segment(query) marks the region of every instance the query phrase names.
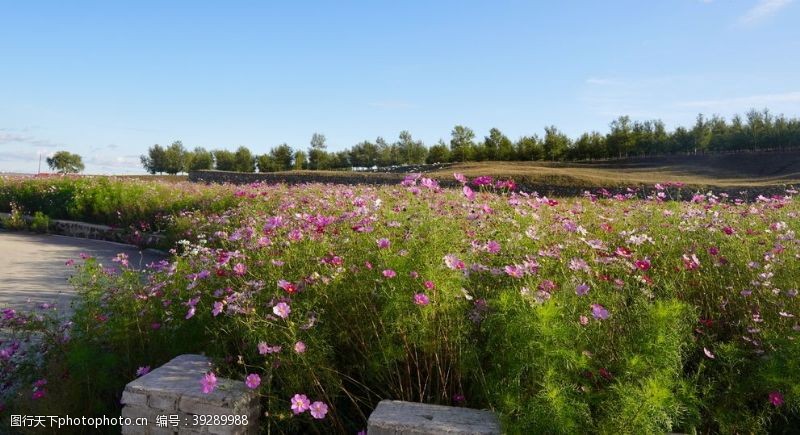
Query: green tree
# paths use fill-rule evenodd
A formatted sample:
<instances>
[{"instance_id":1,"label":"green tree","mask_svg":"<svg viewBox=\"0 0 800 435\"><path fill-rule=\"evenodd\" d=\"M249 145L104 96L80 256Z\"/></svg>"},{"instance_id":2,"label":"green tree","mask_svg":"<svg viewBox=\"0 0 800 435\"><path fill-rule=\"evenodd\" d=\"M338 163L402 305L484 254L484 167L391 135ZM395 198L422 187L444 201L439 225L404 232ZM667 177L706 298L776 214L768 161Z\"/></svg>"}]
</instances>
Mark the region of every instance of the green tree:
<instances>
[{"instance_id":1,"label":"green tree","mask_svg":"<svg viewBox=\"0 0 800 435\"><path fill-rule=\"evenodd\" d=\"M140 159L143 166L146 171L151 174L161 173L165 172L166 166L166 150L161 146L156 144L148 149L148 155L141 155Z\"/></svg>"},{"instance_id":2,"label":"green tree","mask_svg":"<svg viewBox=\"0 0 800 435\"><path fill-rule=\"evenodd\" d=\"M565 154L571 143L568 137L554 126L545 127L545 136L542 144L544 149L545 159L553 161L561 160L564 158Z\"/></svg>"},{"instance_id":3,"label":"green tree","mask_svg":"<svg viewBox=\"0 0 800 435\"><path fill-rule=\"evenodd\" d=\"M234 153L228 150L214 150L213 154L215 162L215 169L222 171L236 171L236 162Z\"/></svg>"},{"instance_id":4,"label":"green tree","mask_svg":"<svg viewBox=\"0 0 800 435\"><path fill-rule=\"evenodd\" d=\"M411 135L408 131L404 130L399 133L399 140L395 144L399 158L399 163L404 164L417 164L424 163L427 156L428 151L422 141L414 141Z\"/></svg>"},{"instance_id":5,"label":"green tree","mask_svg":"<svg viewBox=\"0 0 800 435\"><path fill-rule=\"evenodd\" d=\"M237 148L234 154L235 166L235 170L238 172L245 172L250 173L255 172L255 158L251 152L247 147L241 146Z\"/></svg>"},{"instance_id":6,"label":"green tree","mask_svg":"<svg viewBox=\"0 0 800 435\"><path fill-rule=\"evenodd\" d=\"M503 161L512 160L514 152L513 142L498 129L496 128L492 128L489 133L489 135L484 138L481 154L483 160L499 160Z\"/></svg>"},{"instance_id":7,"label":"green tree","mask_svg":"<svg viewBox=\"0 0 800 435\"><path fill-rule=\"evenodd\" d=\"M292 168L294 150L287 144L283 143L271 149L269 153L271 159L275 162L275 166L278 171L286 171Z\"/></svg>"},{"instance_id":8,"label":"green tree","mask_svg":"<svg viewBox=\"0 0 800 435\"><path fill-rule=\"evenodd\" d=\"M46 159L48 166L53 170L62 174L77 173L84 171L84 166L81 156L67 151L59 151Z\"/></svg>"},{"instance_id":9,"label":"green tree","mask_svg":"<svg viewBox=\"0 0 800 435\"><path fill-rule=\"evenodd\" d=\"M174 175L184 171L187 166L187 153L181 141L174 141L165 151L165 163L164 170L167 174Z\"/></svg>"},{"instance_id":10,"label":"green tree","mask_svg":"<svg viewBox=\"0 0 800 435\"><path fill-rule=\"evenodd\" d=\"M516 159L523 161L535 161L542 160L544 156L544 153L541 141L538 136L535 135L531 136L523 136L515 143L516 153Z\"/></svg>"},{"instance_id":11,"label":"green tree","mask_svg":"<svg viewBox=\"0 0 800 435\"><path fill-rule=\"evenodd\" d=\"M475 134L470 128L460 125L456 125L451 132L450 149L450 161L463 162L471 160L474 151L475 145L473 141Z\"/></svg>"},{"instance_id":12,"label":"green tree","mask_svg":"<svg viewBox=\"0 0 800 435\"><path fill-rule=\"evenodd\" d=\"M369 141L364 141L357 144L350 149L350 161L354 167L372 167L378 165L379 155L379 151L377 146L373 143Z\"/></svg>"},{"instance_id":13,"label":"green tree","mask_svg":"<svg viewBox=\"0 0 800 435\"><path fill-rule=\"evenodd\" d=\"M441 138L436 144L430 147L426 161L429 164L442 163L450 161L450 151L448 145Z\"/></svg>"},{"instance_id":14,"label":"green tree","mask_svg":"<svg viewBox=\"0 0 800 435\"><path fill-rule=\"evenodd\" d=\"M210 170L213 166L213 158L212 153L201 147L197 147L187 155L187 166L188 170Z\"/></svg>"},{"instance_id":15,"label":"green tree","mask_svg":"<svg viewBox=\"0 0 800 435\"><path fill-rule=\"evenodd\" d=\"M312 136L308 153L309 167L311 169L328 169L330 164L330 157L327 152L326 138L323 134L315 133Z\"/></svg>"},{"instance_id":16,"label":"green tree","mask_svg":"<svg viewBox=\"0 0 800 435\"><path fill-rule=\"evenodd\" d=\"M294 154L294 169L299 170L306 169L307 165L307 156L305 152L301 150L297 150Z\"/></svg>"}]
</instances>

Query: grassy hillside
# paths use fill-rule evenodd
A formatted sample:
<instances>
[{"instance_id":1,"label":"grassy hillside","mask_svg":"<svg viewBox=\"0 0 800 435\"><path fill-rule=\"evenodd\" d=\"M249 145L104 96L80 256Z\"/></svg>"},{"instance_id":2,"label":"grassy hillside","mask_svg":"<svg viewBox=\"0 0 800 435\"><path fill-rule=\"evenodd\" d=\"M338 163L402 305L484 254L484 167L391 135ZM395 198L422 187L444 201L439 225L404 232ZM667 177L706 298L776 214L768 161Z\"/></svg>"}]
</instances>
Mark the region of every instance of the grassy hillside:
<instances>
[{"instance_id":1,"label":"grassy hillside","mask_svg":"<svg viewBox=\"0 0 800 435\"><path fill-rule=\"evenodd\" d=\"M636 158L586 163L530 162L479 162L458 164L429 173L438 178L451 177L453 172L461 172L468 176L489 175L512 178L524 184L563 186L613 186L647 184L669 181L677 181L696 186L739 187L758 187L800 183L800 152L788 152L786 153L712 155L698 156L673 156L649 158Z\"/></svg>"}]
</instances>

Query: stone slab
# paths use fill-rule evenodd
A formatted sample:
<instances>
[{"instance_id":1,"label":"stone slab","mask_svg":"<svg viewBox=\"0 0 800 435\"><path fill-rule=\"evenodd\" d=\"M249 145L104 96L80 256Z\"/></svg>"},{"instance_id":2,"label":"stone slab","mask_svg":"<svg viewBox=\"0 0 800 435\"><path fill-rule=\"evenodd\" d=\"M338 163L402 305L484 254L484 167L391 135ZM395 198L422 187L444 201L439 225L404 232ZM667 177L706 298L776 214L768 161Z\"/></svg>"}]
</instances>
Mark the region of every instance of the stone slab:
<instances>
[{"instance_id":1,"label":"stone slab","mask_svg":"<svg viewBox=\"0 0 800 435\"><path fill-rule=\"evenodd\" d=\"M401 401L383 400L378 405L368 419L368 435L423 435L446 434L475 435L497 435L501 434L500 424L495 414L490 411Z\"/></svg>"}]
</instances>

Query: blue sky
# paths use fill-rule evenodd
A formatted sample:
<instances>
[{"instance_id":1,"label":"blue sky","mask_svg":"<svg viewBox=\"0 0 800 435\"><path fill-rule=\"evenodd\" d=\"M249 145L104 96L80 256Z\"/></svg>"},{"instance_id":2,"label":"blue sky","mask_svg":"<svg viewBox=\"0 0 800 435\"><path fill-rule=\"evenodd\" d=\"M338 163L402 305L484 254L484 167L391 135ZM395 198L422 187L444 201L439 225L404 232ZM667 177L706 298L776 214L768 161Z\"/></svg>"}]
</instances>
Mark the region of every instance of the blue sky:
<instances>
[{"instance_id":1,"label":"blue sky","mask_svg":"<svg viewBox=\"0 0 800 435\"><path fill-rule=\"evenodd\" d=\"M698 112L728 116L755 106L791 116L800 116L800 2L785 0L566 1L369 1L261 2L146 1L84 2L0 0L0 171L36 172L37 155L63 149L82 154L89 173L142 173L137 157L150 146L182 140L187 147L234 148L242 144L259 154L280 143L306 148L313 131L326 134L331 151L381 136L393 141L404 128L429 145L448 136L454 124L469 125L481 139L494 126L514 139L525 134L541 134L545 125L554 124L572 136L588 130L606 131L609 121L624 113L636 119L662 118L670 127L692 123Z\"/></svg>"}]
</instances>

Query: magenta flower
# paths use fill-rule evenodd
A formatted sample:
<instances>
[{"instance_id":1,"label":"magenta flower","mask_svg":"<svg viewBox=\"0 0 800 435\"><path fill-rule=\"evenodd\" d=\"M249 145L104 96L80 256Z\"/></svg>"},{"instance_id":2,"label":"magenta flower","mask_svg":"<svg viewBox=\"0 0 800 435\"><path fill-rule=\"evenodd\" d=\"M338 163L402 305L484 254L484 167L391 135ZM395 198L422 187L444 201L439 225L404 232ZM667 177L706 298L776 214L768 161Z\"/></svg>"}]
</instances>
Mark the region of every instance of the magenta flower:
<instances>
[{"instance_id":1,"label":"magenta flower","mask_svg":"<svg viewBox=\"0 0 800 435\"><path fill-rule=\"evenodd\" d=\"M46 393L46 389L42 388L43 389L36 389L32 394L32 398L33 400L37 400L45 397Z\"/></svg>"},{"instance_id":2,"label":"magenta flower","mask_svg":"<svg viewBox=\"0 0 800 435\"><path fill-rule=\"evenodd\" d=\"M224 306L222 302L216 301L218 302L214 302L212 311L212 315L215 317L221 313L223 309Z\"/></svg>"},{"instance_id":3,"label":"magenta flower","mask_svg":"<svg viewBox=\"0 0 800 435\"><path fill-rule=\"evenodd\" d=\"M246 377L245 384L246 386L251 389L255 389L259 387L261 380L260 376L257 374L250 374Z\"/></svg>"},{"instance_id":4,"label":"magenta flower","mask_svg":"<svg viewBox=\"0 0 800 435\"><path fill-rule=\"evenodd\" d=\"M429 297L423 293L418 293L414 295L414 303L418 305L423 306L428 305L430 302Z\"/></svg>"},{"instance_id":5,"label":"magenta flower","mask_svg":"<svg viewBox=\"0 0 800 435\"><path fill-rule=\"evenodd\" d=\"M290 294L296 293L297 291L297 287L295 284L285 280L280 280L277 282L277 286L285 291Z\"/></svg>"},{"instance_id":6,"label":"magenta flower","mask_svg":"<svg viewBox=\"0 0 800 435\"><path fill-rule=\"evenodd\" d=\"M773 406L777 407L781 406L784 402L784 398L782 394L778 391L773 391L769 393L769 401Z\"/></svg>"},{"instance_id":7,"label":"magenta flower","mask_svg":"<svg viewBox=\"0 0 800 435\"><path fill-rule=\"evenodd\" d=\"M608 310L601 305L599 304L592 304L591 306L592 310L592 314L595 319L605 320L609 317L609 313Z\"/></svg>"},{"instance_id":8,"label":"magenta flower","mask_svg":"<svg viewBox=\"0 0 800 435\"><path fill-rule=\"evenodd\" d=\"M651 268L651 264L649 260L645 259L641 260L637 260L635 263L636 268L640 270L645 271L649 270Z\"/></svg>"},{"instance_id":9,"label":"magenta flower","mask_svg":"<svg viewBox=\"0 0 800 435\"><path fill-rule=\"evenodd\" d=\"M386 238L382 238L377 240L377 244L380 249L385 249L390 247L390 241Z\"/></svg>"},{"instance_id":10,"label":"magenta flower","mask_svg":"<svg viewBox=\"0 0 800 435\"><path fill-rule=\"evenodd\" d=\"M310 406L310 402L306 395L302 394L295 394L291 400L291 409L295 415L302 413L308 410Z\"/></svg>"},{"instance_id":11,"label":"magenta flower","mask_svg":"<svg viewBox=\"0 0 800 435\"><path fill-rule=\"evenodd\" d=\"M216 387L218 382L216 377L213 372L209 372L204 375L201 381L201 386L203 394L208 394L212 392Z\"/></svg>"},{"instance_id":12,"label":"magenta flower","mask_svg":"<svg viewBox=\"0 0 800 435\"><path fill-rule=\"evenodd\" d=\"M310 405L309 409L312 416L316 419L324 419L328 411L328 406L324 402L316 401Z\"/></svg>"},{"instance_id":13,"label":"magenta flower","mask_svg":"<svg viewBox=\"0 0 800 435\"><path fill-rule=\"evenodd\" d=\"M149 373L151 369L150 366L142 366L138 368L136 372L136 376L139 377L143 376Z\"/></svg>"},{"instance_id":14,"label":"magenta flower","mask_svg":"<svg viewBox=\"0 0 800 435\"><path fill-rule=\"evenodd\" d=\"M485 248L487 252L494 254L500 252L501 248L500 244L493 240L491 240L486 243Z\"/></svg>"},{"instance_id":15,"label":"magenta flower","mask_svg":"<svg viewBox=\"0 0 800 435\"><path fill-rule=\"evenodd\" d=\"M273 313L278 316L284 319L288 317L291 312L291 308L290 307L287 303L283 302L280 302L274 306L273 309Z\"/></svg>"},{"instance_id":16,"label":"magenta flower","mask_svg":"<svg viewBox=\"0 0 800 435\"><path fill-rule=\"evenodd\" d=\"M454 173L453 175L455 179L459 182L463 184L466 184L468 181L466 177L462 174L460 173Z\"/></svg>"},{"instance_id":17,"label":"magenta flower","mask_svg":"<svg viewBox=\"0 0 800 435\"><path fill-rule=\"evenodd\" d=\"M294 346L294 351L299 354L303 353L306 351L306 347L305 343L301 341L297 341Z\"/></svg>"},{"instance_id":18,"label":"magenta flower","mask_svg":"<svg viewBox=\"0 0 800 435\"><path fill-rule=\"evenodd\" d=\"M393 278L396 276L396 272L394 270L390 269L387 269L382 272L382 273L384 277L389 278Z\"/></svg>"},{"instance_id":19,"label":"magenta flower","mask_svg":"<svg viewBox=\"0 0 800 435\"><path fill-rule=\"evenodd\" d=\"M589 291L590 290L590 286L585 283L582 283L576 287L576 293L578 296L582 296L586 295Z\"/></svg>"},{"instance_id":20,"label":"magenta flower","mask_svg":"<svg viewBox=\"0 0 800 435\"><path fill-rule=\"evenodd\" d=\"M463 270L465 267L465 263L452 254L444 255L444 261L446 266L451 269L456 270Z\"/></svg>"},{"instance_id":21,"label":"magenta flower","mask_svg":"<svg viewBox=\"0 0 800 435\"><path fill-rule=\"evenodd\" d=\"M508 265L504 267L504 269L505 273L510 276L516 278L521 278L523 277L525 272L524 269L516 265Z\"/></svg>"},{"instance_id":22,"label":"magenta flower","mask_svg":"<svg viewBox=\"0 0 800 435\"><path fill-rule=\"evenodd\" d=\"M245 265L242 263L238 263L233 267L233 271L237 276L241 276L245 274L247 269Z\"/></svg>"}]
</instances>

